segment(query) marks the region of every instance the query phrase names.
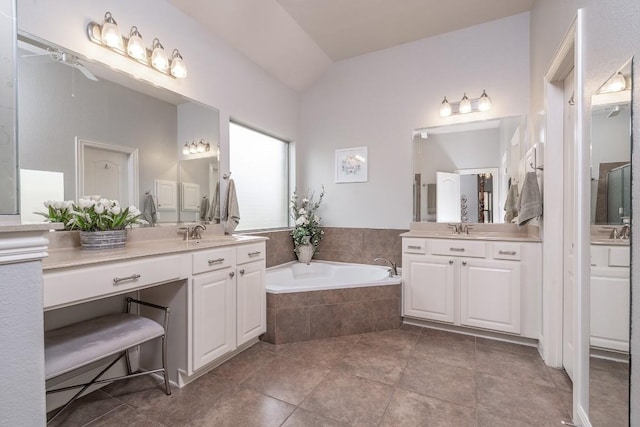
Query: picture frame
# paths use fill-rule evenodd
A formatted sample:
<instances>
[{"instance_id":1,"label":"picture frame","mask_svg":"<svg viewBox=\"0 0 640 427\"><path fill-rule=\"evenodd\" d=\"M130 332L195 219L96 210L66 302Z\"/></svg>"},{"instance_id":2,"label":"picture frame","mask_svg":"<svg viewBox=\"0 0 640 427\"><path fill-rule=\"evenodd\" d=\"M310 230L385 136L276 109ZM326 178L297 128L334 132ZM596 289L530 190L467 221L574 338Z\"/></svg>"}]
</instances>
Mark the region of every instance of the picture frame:
<instances>
[{"instance_id":1,"label":"picture frame","mask_svg":"<svg viewBox=\"0 0 640 427\"><path fill-rule=\"evenodd\" d=\"M368 182L368 147L353 147L355 148L335 149L335 183L349 183Z\"/></svg>"}]
</instances>

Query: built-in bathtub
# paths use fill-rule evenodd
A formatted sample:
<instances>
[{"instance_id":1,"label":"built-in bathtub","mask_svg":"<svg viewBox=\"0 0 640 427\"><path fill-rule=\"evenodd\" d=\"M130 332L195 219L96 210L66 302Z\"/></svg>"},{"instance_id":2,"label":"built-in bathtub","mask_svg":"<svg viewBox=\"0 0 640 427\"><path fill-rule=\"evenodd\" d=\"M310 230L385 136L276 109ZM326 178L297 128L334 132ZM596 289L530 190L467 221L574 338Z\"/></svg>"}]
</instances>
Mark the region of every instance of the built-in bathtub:
<instances>
[{"instance_id":1,"label":"built-in bathtub","mask_svg":"<svg viewBox=\"0 0 640 427\"><path fill-rule=\"evenodd\" d=\"M388 267L315 261L309 264L295 262L268 269L266 275L267 299L267 332L263 339L274 344L280 344L399 328L400 322L401 279L399 276L389 277Z\"/></svg>"}]
</instances>

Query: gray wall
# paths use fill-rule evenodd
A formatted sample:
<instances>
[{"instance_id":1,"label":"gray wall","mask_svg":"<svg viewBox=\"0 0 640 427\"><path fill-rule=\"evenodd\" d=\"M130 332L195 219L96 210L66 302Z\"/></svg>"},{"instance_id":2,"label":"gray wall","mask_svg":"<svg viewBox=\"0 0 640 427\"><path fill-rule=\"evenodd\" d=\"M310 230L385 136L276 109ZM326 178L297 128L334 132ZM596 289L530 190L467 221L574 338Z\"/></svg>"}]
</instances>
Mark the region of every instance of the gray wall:
<instances>
[{"instance_id":1,"label":"gray wall","mask_svg":"<svg viewBox=\"0 0 640 427\"><path fill-rule=\"evenodd\" d=\"M55 62L37 62L21 59L19 63L19 104L20 168L61 172L65 174L65 199L75 199L76 190L75 137L116 145L139 148L139 193L141 200L146 190L153 190L153 179L177 180L177 110L176 106L107 81L93 82L72 68ZM137 206L142 207L142 199Z\"/></svg>"}]
</instances>

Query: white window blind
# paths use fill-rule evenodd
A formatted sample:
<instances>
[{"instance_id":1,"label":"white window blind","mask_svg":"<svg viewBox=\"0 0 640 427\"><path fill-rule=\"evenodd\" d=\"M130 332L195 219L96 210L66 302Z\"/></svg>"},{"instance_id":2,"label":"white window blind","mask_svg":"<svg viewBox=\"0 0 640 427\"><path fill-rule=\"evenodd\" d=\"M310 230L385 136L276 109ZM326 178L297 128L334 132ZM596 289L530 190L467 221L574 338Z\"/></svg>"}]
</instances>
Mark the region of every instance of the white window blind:
<instances>
[{"instance_id":1,"label":"white window blind","mask_svg":"<svg viewBox=\"0 0 640 427\"><path fill-rule=\"evenodd\" d=\"M282 228L288 226L288 213L289 191L288 187L289 171L289 143L238 124L230 122L230 169L236 186L240 215L240 222L236 230L254 230L259 229Z\"/></svg>"}]
</instances>

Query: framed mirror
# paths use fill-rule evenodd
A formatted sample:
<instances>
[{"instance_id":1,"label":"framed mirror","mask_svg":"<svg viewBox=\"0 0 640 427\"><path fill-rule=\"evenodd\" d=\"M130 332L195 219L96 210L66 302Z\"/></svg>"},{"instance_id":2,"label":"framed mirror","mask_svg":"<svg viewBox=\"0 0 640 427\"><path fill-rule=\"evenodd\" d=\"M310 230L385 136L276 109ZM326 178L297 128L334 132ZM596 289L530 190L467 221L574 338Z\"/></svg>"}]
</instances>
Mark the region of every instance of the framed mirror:
<instances>
[{"instance_id":1,"label":"framed mirror","mask_svg":"<svg viewBox=\"0 0 640 427\"><path fill-rule=\"evenodd\" d=\"M22 220L27 221L41 221L42 217L33 215L33 211L42 211L45 200L76 200L84 195L96 194L128 204L133 204L142 210L151 204L155 209L158 224L199 220L199 216L193 215L194 205L199 211L204 194L208 198L218 179L219 114L215 108L199 104L173 92L152 85L83 58L47 42L20 36L18 47L19 128ZM194 162L181 175L180 170L183 162ZM199 188L197 201L194 197L193 188ZM185 210L185 201L192 203ZM200 145L209 149L198 149Z\"/></svg>"},{"instance_id":2,"label":"framed mirror","mask_svg":"<svg viewBox=\"0 0 640 427\"><path fill-rule=\"evenodd\" d=\"M527 119L523 116L514 116L496 119L436 127L416 129L413 134L414 188L414 222L441 222L498 223L505 223L504 207L510 186L523 181L525 170L523 150L524 146L524 130Z\"/></svg>"},{"instance_id":3,"label":"framed mirror","mask_svg":"<svg viewBox=\"0 0 640 427\"><path fill-rule=\"evenodd\" d=\"M590 284L590 321L589 418L593 426L618 425L628 425L629 401L629 371L630 359L629 346L630 324L630 246L632 229L631 218L631 137L632 65L630 61L610 77L592 98L591 131L591 261Z\"/></svg>"}]
</instances>

